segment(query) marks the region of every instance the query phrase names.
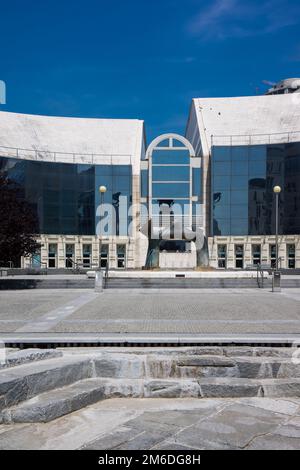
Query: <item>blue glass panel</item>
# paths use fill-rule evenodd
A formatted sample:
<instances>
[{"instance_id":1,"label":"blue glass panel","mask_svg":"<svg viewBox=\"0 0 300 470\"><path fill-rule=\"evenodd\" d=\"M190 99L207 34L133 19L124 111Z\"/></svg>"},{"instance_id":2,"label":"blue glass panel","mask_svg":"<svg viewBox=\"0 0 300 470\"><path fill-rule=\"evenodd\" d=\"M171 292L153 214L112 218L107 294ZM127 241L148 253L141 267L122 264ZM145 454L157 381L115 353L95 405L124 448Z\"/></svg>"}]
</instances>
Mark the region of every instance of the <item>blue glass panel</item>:
<instances>
[{"instance_id":1,"label":"blue glass panel","mask_svg":"<svg viewBox=\"0 0 300 470\"><path fill-rule=\"evenodd\" d=\"M248 190L244 190L242 191L231 191L231 204L248 204Z\"/></svg>"},{"instance_id":2,"label":"blue glass panel","mask_svg":"<svg viewBox=\"0 0 300 470\"><path fill-rule=\"evenodd\" d=\"M242 204L234 204L236 205L231 205L231 218L247 218L248 216L248 205Z\"/></svg>"},{"instance_id":3,"label":"blue glass panel","mask_svg":"<svg viewBox=\"0 0 300 470\"><path fill-rule=\"evenodd\" d=\"M173 149L167 150L154 150L152 156L152 160L153 164L173 164L171 163L180 164L189 164L190 162L190 156L189 151L184 149L180 150L171 150Z\"/></svg>"},{"instance_id":4,"label":"blue glass panel","mask_svg":"<svg viewBox=\"0 0 300 470\"><path fill-rule=\"evenodd\" d=\"M215 205L218 204L226 204L224 205L230 204L230 191L218 191L213 193L213 202Z\"/></svg>"},{"instance_id":5,"label":"blue glass panel","mask_svg":"<svg viewBox=\"0 0 300 470\"><path fill-rule=\"evenodd\" d=\"M252 178L265 178L266 176L266 161L262 160L256 160L258 161L253 161L249 162L249 177Z\"/></svg>"},{"instance_id":6,"label":"blue glass panel","mask_svg":"<svg viewBox=\"0 0 300 470\"><path fill-rule=\"evenodd\" d=\"M230 218L230 205L225 205L221 204L223 205L216 205L214 211L214 215L217 219L222 218Z\"/></svg>"},{"instance_id":7,"label":"blue glass panel","mask_svg":"<svg viewBox=\"0 0 300 470\"><path fill-rule=\"evenodd\" d=\"M232 164L232 175L248 175L248 160L244 160L246 161L233 161Z\"/></svg>"},{"instance_id":8,"label":"blue glass panel","mask_svg":"<svg viewBox=\"0 0 300 470\"><path fill-rule=\"evenodd\" d=\"M148 195L148 170L141 170L141 197L147 197Z\"/></svg>"},{"instance_id":9,"label":"blue glass panel","mask_svg":"<svg viewBox=\"0 0 300 470\"><path fill-rule=\"evenodd\" d=\"M233 175L231 181L231 189L234 190L242 190L248 186L248 175Z\"/></svg>"},{"instance_id":10,"label":"blue glass panel","mask_svg":"<svg viewBox=\"0 0 300 470\"><path fill-rule=\"evenodd\" d=\"M192 183L193 189L192 187L193 195L194 196L201 196L201 169L199 168L193 168L192 171Z\"/></svg>"},{"instance_id":11,"label":"blue glass panel","mask_svg":"<svg viewBox=\"0 0 300 470\"><path fill-rule=\"evenodd\" d=\"M229 175L222 175L214 174L213 179L213 185L214 191L218 191L223 189L228 190L230 190L231 182L231 176Z\"/></svg>"},{"instance_id":12,"label":"blue glass panel","mask_svg":"<svg viewBox=\"0 0 300 470\"><path fill-rule=\"evenodd\" d=\"M231 173L231 162L227 162L223 161L221 162L216 162L214 163L213 174L216 175L230 175Z\"/></svg>"},{"instance_id":13,"label":"blue glass panel","mask_svg":"<svg viewBox=\"0 0 300 470\"><path fill-rule=\"evenodd\" d=\"M235 161L248 161L249 147L247 146L233 146L231 149L232 160Z\"/></svg>"},{"instance_id":14,"label":"blue glass panel","mask_svg":"<svg viewBox=\"0 0 300 470\"><path fill-rule=\"evenodd\" d=\"M190 185L185 183L153 183L152 188L152 192L153 198L180 198L189 197L190 187Z\"/></svg>"},{"instance_id":15,"label":"blue glass panel","mask_svg":"<svg viewBox=\"0 0 300 470\"><path fill-rule=\"evenodd\" d=\"M233 219L232 217L231 221L230 234L238 236L239 235L247 235L248 233L248 219L246 218L241 219L243 218Z\"/></svg>"},{"instance_id":16,"label":"blue glass panel","mask_svg":"<svg viewBox=\"0 0 300 470\"><path fill-rule=\"evenodd\" d=\"M231 147L229 146L222 146L218 147L213 147L212 151L213 155L213 160L216 161L230 161L231 159Z\"/></svg>"},{"instance_id":17,"label":"blue glass panel","mask_svg":"<svg viewBox=\"0 0 300 470\"><path fill-rule=\"evenodd\" d=\"M228 219L215 219L214 217L213 224L213 231L214 235L230 235L230 220Z\"/></svg>"},{"instance_id":18,"label":"blue glass panel","mask_svg":"<svg viewBox=\"0 0 300 470\"><path fill-rule=\"evenodd\" d=\"M189 182L190 176L190 166L173 166L152 166L152 181L185 181Z\"/></svg>"},{"instance_id":19,"label":"blue glass panel","mask_svg":"<svg viewBox=\"0 0 300 470\"><path fill-rule=\"evenodd\" d=\"M264 145L257 145L249 148L249 160L254 160L265 161L266 159L266 148L268 148Z\"/></svg>"}]
</instances>

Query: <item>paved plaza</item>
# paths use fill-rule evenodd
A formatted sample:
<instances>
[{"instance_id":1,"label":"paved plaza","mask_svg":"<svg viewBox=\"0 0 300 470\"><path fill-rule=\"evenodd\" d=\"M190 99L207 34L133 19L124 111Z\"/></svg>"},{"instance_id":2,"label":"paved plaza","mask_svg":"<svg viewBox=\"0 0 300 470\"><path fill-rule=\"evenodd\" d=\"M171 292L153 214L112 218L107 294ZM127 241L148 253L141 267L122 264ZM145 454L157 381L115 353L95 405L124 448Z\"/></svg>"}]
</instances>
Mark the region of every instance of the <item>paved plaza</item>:
<instances>
[{"instance_id":1,"label":"paved plaza","mask_svg":"<svg viewBox=\"0 0 300 470\"><path fill-rule=\"evenodd\" d=\"M0 449L86 449L105 450L114 449L118 450L143 449L161 450L224 449L300 449L300 399L293 398L285 399L252 398L226 399L144 399L116 398L97 403L81 410L48 423L4 425L0 426Z\"/></svg>"},{"instance_id":2,"label":"paved plaza","mask_svg":"<svg viewBox=\"0 0 300 470\"><path fill-rule=\"evenodd\" d=\"M165 335L183 334L190 335L245 335L249 334L268 335L300 335L300 289L283 289L281 293L273 293L265 289L196 289L149 291L141 290L117 292L112 290L96 293L91 289L48 289L9 291L2 291L0 295L0 331L3 335L13 333L25 339L27 335L39 333L45 335L64 334L77 334L120 335L124 334Z\"/></svg>"}]
</instances>

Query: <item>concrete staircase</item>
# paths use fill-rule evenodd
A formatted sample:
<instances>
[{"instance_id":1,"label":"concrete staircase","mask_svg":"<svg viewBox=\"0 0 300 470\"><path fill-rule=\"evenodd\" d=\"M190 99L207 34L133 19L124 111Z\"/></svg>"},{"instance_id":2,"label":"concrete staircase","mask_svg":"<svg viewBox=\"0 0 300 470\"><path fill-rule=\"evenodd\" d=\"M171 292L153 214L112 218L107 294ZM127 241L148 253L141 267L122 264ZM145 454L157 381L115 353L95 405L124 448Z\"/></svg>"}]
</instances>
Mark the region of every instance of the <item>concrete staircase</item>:
<instances>
[{"instance_id":1,"label":"concrete staircase","mask_svg":"<svg viewBox=\"0 0 300 470\"><path fill-rule=\"evenodd\" d=\"M207 289L212 288L258 288L257 277L250 277L246 278L238 277L226 278L221 276L212 278L186 278L176 277L170 278L165 277L158 278L136 277L111 277L106 280L105 288L110 290L113 289L127 290L136 289L199 289L203 288ZM25 276L22 278L0 278L0 290L39 289L68 289L94 289L94 279L80 276L61 277L50 276L30 278ZM291 277L286 277L281 280L281 284L283 288L300 288L300 275L299 278ZM271 290L272 282L271 276L264 279L263 287Z\"/></svg>"},{"instance_id":2,"label":"concrete staircase","mask_svg":"<svg viewBox=\"0 0 300 470\"><path fill-rule=\"evenodd\" d=\"M215 278L129 278L121 278L115 277L107 279L106 288L109 289L145 289L149 288L156 289L178 289L221 288L258 288L257 278L221 278L223 277ZM300 288L300 275L299 278L285 278L280 281L283 288ZM272 288L272 278L264 278L263 288Z\"/></svg>"},{"instance_id":3,"label":"concrete staircase","mask_svg":"<svg viewBox=\"0 0 300 470\"><path fill-rule=\"evenodd\" d=\"M104 399L116 397L167 398L196 397L200 398L223 397L300 397L300 365L298 361L300 350L291 348L212 347L154 348L134 348L73 350L73 353L56 350L37 350L9 352L0 372L0 422L4 424L35 422L47 422Z\"/></svg>"}]
</instances>

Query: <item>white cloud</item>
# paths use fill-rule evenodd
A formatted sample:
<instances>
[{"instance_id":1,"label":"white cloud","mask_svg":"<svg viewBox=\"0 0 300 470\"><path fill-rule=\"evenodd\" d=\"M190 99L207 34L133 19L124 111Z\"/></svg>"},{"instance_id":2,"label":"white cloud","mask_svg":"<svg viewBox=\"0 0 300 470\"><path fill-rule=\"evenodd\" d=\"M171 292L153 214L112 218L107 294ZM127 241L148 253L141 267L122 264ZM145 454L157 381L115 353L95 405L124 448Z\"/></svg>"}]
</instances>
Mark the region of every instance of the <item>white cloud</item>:
<instances>
[{"instance_id":1,"label":"white cloud","mask_svg":"<svg viewBox=\"0 0 300 470\"><path fill-rule=\"evenodd\" d=\"M241 0L215 0L213 4L207 8L203 8L192 18L187 22L187 30L189 34L202 37L206 39L225 39L231 37L239 38L266 34L275 32L288 26L297 25L300 21L300 6L296 3L290 3L283 0L266 0L259 3Z\"/></svg>"}]
</instances>

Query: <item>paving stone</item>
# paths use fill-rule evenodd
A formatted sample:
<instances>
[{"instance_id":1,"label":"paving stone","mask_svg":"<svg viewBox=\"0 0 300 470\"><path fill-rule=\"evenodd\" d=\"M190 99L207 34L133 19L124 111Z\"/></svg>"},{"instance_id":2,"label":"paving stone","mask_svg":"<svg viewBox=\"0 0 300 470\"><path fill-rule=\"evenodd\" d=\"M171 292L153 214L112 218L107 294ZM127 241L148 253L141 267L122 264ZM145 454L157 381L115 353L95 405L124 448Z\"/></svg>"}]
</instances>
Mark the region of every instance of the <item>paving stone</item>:
<instances>
[{"instance_id":1,"label":"paving stone","mask_svg":"<svg viewBox=\"0 0 300 470\"><path fill-rule=\"evenodd\" d=\"M107 435L100 437L92 442L85 445L80 449L84 450L106 450L115 449L122 444L127 442L134 437L142 432L144 432L139 429L133 429L125 425L120 427L116 432L107 434Z\"/></svg>"},{"instance_id":2,"label":"paving stone","mask_svg":"<svg viewBox=\"0 0 300 470\"><path fill-rule=\"evenodd\" d=\"M184 444L178 444L178 443L166 440L166 441L161 442L153 447L152 446L152 450L171 450L169 451L176 450L182 450L186 451L191 450L195 450L195 448L183 445ZM196 449L199 450L203 450L201 449Z\"/></svg>"},{"instance_id":3,"label":"paving stone","mask_svg":"<svg viewBox=\"0 0 300 470\"><path fill-rule=\"evenodd\" d=\"M275 434L267 434L267 435L254 438L246 448L248 450L299 450L300 446L300 439L285 437L283 440L282 436Z\"/></svg>"},{"instance_id":4,"label":"paving stone","mask_svg":"<svg viewBox=\"0 0 300 470\"><path fill-rule=\"evenodd\" d=\"M153 430L153 432L145 431L139 434L132 439L120 445L115 448L117 450L145 450L152 449L156 445L161 442L165 440L167 436L172 436L172 432L167 431L163 432Z\"/></svg>"},{"instance_id":5,"label":"paving stone","mask_svg":"<svg viewBox=\"0 0 300 470\"><path fill-rule=\"evenodd\" d=\"M240 404L246 405L244 404L269 411L275 412L280 414L285 415L291 416L297 413L298 409L300 411L300 403L294 403L290 401L283 399L274 399L264 397L266 398L242 398L238 400Z\"/></svg>"},{"instance_id":6,"label":"paving stone","mask_svg":"<svg viewBox=\"0 0 300 470\"><path fill-rule=\"evenodd\" d=\"M251 439L258 435L274 431L283 418L277 414L260 410L244 405L232 405L191 427L179 433L176 437L178 442L189 445L209 448L213 442L216 448L242 448L248 444Z\"/></svg>"},{"instance_id":7,"label":"paving stone","mask_svg":"<svg viewBox=\"0 0 300 470\"><path fill-rule=\"evenodd\" d=\"M146 420L151 423L162 424L170 425L178 427L184 427L192 425L203 419L211 414L215 410L215 406L206 406L204 405L202 409L192 410L182 410L184 411L176 410L167 410L162 413L158 411L145 412L140 419L141 423L141 428Z\"/></svg>"}]
</instances>

